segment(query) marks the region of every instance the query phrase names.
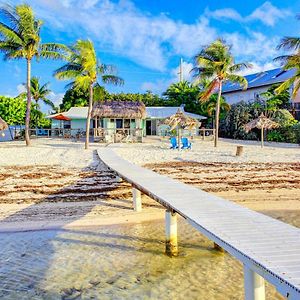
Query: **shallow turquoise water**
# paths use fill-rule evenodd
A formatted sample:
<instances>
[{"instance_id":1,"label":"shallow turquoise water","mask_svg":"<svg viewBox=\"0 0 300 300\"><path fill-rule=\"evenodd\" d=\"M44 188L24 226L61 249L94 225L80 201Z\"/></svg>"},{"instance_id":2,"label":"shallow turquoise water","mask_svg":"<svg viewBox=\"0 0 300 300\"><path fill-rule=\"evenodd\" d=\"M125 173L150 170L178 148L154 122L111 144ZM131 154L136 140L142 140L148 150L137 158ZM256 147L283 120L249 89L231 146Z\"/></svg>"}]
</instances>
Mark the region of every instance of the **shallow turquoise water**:
<instances>
[{"instance_id":1,"label":"shallow turquoise water","mask_svg":"<svg viewBox=\"0 0 300 300\"><path fill-rule=\"evenodd\" d=\"M107 226L91 229L56 231L45 231L0 234L0 299L172 299L243 299L243 277L241 265L227 254L222 255L212 249L212 243L205 238L187 224L182 219L179 223L179 234L180 256L176 258L170 258L164 254L164 222L154 222L129 225ZM273 287L267 286L267 299L281 299Z\"/></svg>"}]
</instances>

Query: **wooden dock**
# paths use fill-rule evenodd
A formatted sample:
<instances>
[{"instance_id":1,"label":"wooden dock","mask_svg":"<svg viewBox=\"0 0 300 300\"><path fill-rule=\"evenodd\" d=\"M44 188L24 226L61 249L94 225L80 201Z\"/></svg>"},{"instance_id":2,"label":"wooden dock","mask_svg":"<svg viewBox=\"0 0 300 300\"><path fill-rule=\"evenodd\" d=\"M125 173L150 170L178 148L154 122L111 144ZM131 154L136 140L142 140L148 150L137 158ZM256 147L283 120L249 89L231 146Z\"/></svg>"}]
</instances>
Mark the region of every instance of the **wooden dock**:
<instances>
[{"instance_id":1,"label":"wooden dock","mask_svg":"<svg viewBox=\"0 0 300 300\"><path fill-rule=\"evenodd\" d=\"M168 210L166 216L166 228L167 238L171 239L171 248L177 249L177 237L173 236L177 234L176 212L184 218L188 223L244 264L245 300L261 300L265 299L264 279L268 281L275 286L279 293L288 299L300 300L300 230L292 226L218 197L214 196L199 189L179 182L168 177L160 175L152 171L133 164L116 155L111 147L98 149L98 156L105 164L127 182L131 183L134 189L135 207L139 207L140 192L144 193L164 206Z\"/></svg>"}]
</instances>

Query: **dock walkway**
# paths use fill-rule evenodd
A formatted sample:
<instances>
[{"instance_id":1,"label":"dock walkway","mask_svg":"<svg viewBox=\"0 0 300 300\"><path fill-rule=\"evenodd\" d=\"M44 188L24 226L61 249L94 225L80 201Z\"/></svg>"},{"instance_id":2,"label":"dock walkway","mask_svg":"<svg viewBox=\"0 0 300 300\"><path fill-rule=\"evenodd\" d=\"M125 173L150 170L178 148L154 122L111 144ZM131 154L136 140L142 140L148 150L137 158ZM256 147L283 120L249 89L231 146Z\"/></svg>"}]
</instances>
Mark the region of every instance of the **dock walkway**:
<instances>
[{"instance_id":1,"label":"dock walkway","mask_svg":"<svg viewBox=\"0 0 300 300\"><path fill-rule=\"evenodd\" d=\"M273 284L280 293L288 299L300 300L300 229L246 208L203 191L197 188L179 182L170 178L133 164L119 157L110 147L98 149L98 156L105 164L127 182L131 183L134 189L142 192L157 201L173 213L175 212L182 216L190 224L208 238L217 244L244 264L245 293L245 300L251 300L265 299L264 286L264 279Z\"/></svg>"}]
</instances>

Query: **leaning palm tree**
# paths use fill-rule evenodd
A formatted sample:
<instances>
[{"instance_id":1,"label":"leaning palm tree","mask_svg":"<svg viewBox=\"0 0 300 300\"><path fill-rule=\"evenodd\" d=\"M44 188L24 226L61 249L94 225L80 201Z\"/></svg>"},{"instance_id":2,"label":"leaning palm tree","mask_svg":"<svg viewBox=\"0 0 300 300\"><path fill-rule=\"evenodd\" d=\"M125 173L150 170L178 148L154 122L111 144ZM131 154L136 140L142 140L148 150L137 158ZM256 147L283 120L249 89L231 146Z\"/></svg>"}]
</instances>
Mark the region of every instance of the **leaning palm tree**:
<instances>
[{"instance_id":1,"label":"leaning palm tree","mask_svg":"<svg viewBox=\"0 0 300 300\"><path fill-rule=\"evenodd\" d=\"M42 23L41 21L36 19L33 11L29 5L22 4L14 7L6 5L5 7L0 7L0 15L6 22L0 22L0 51L4 53L4 60L13 59L26 59L27 63L27 82L26 86L27 92L27 104L25 124L25 133L26 145L30 146L29 127L30 120L31 98L30 80L31 76L31 62L34 57L38 56L39 52L40 36L40 31Z\"/></svg>"},{"instance_id":2,"label":"leaning palm tree","mask_svg":"<svg viewBox=\"0 0 300 300\"><path fill-rule=\"evenodd\" d=\"M277 50L285 49L283 50L293 51L293 54L283 55L275 58L274 60L281 62L283 66L283 70L293 70L294 68L294 73L292 77L283 82L279 87L275 89L275 92L280 93L293 86L292 98L295 98L300 88L300 37L284 37L281 41L279 45L277 46ZM300 19L300 15L298 15L297 18Z\"/></svg>"},{"instance_id":3,"label":"leaning palm tree","mask_svg":"<svg viewBox=\"0 0 300 300\"><path fill-rule=\"evenodd\" d=\"M113 74L113 67L99 63L92 41L88 40L78 40L74 46L69 47L68 54L65 55L67 62L65 65L55 71L54 75L57 79L64 80L74 80L67 86L72 86L76 88L81 88L84 90L89 91L89 102L87 119L86 126L86 132L85 149L88 149L89 145L89 137L91 114L93 102L93 94L94 88L97 84L98 75L100 75L102 82L104 83L123 84L123 80Z\"/></svg>"},{"instance_id":4,"label":"leaning palm tree","mask_svg":"<svg viewBox=\"0 0 300 300\"><path fill-rule=\"evenodd\" d=\"M41 101L45 104L49 106L54 110L55 108L55 106L53 102L49 99L47 97L51 92L51 90L49 88L49 83L48 83L41 85L38 77L32 77L31 80L31 95L33 100L34 98L37 108L40 108L39 102ZM18 96L23 96L23 93L20 95Z\"/></svg>"},{"instance_id":5,"label":"leaning palm tree","mask_svg":"<svg viewBox=\"0 0 300 300\"><path fill-rule=\"evenodd\" d=\"M220 106L220 102L222 91L222 86L225 81L235 82L240 84L245 89L247 88L248 82L243 76L236 74L244 68L250 67L251 65L247 63L235 63L234 58L231 53L231 47L225 44L225 42L219 39L202 49L195 57L195 67L191 70L195 79L194 84L198 85L203 83L203 80L209 80L208 84L205 88L199 95L200 101L207 101L214 92L218 91L218 95L216 109L215 134L214 145L216 148L218 144L219 124Z\"/></svg>"}]
</instances>

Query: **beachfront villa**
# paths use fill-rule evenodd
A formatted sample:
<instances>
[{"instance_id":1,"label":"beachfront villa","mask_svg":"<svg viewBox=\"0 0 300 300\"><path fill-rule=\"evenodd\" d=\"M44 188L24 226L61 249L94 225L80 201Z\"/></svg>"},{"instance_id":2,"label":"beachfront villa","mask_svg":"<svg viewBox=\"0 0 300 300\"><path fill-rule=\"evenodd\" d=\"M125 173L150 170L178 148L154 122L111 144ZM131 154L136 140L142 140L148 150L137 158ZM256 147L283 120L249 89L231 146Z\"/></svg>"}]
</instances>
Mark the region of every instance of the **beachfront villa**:
<instances>
[{"instance_id":1,"label":"beachfront villa","mask_svg":"<svg viewBox=\"0 0 300 300\"><path fill-rule=\"evenodd\" d=\"M293 70L283 70L280 68L270 70L266 71L247 75L245 77L248 82L248 86L246 90L243 90L241 86L237 83L228 82L223 86L222 90L222 94L225 98L227 103L232 104L242 101L247 102L262 99L260 94L266 92L272 85L276 84L280 84L293 76L295 71ZM292 107L296 118L299 119L300 117L300 95L298 94L296 98L292 102ZM290 94L293 88L291 85Z\"/></svg>"},{"instance_id":2,"label":"beachfront villa","mask_svg":"<svg viewBox=\"0 0 300 300\"><path fill-rule=\"evenodd\" d=\"M130 134L141 136L157 135L164 136L169 131L169 126L164 123L165 119L175 114L178 110L182 112L186 115L199 121L199 126L202 119L203 120L207 118L198 114L189 113L184 110L184 106L176 107L146 107L142 102L122 101L104 101L95 103L92 111L91 128L93 130L96 137L102 134L101 131L105 131L107 133L119 133ZM52 120L51 129L60 129L85 130L88 107L71 107L69 111L47 116Z\"/></svg>"}]
</instances>

